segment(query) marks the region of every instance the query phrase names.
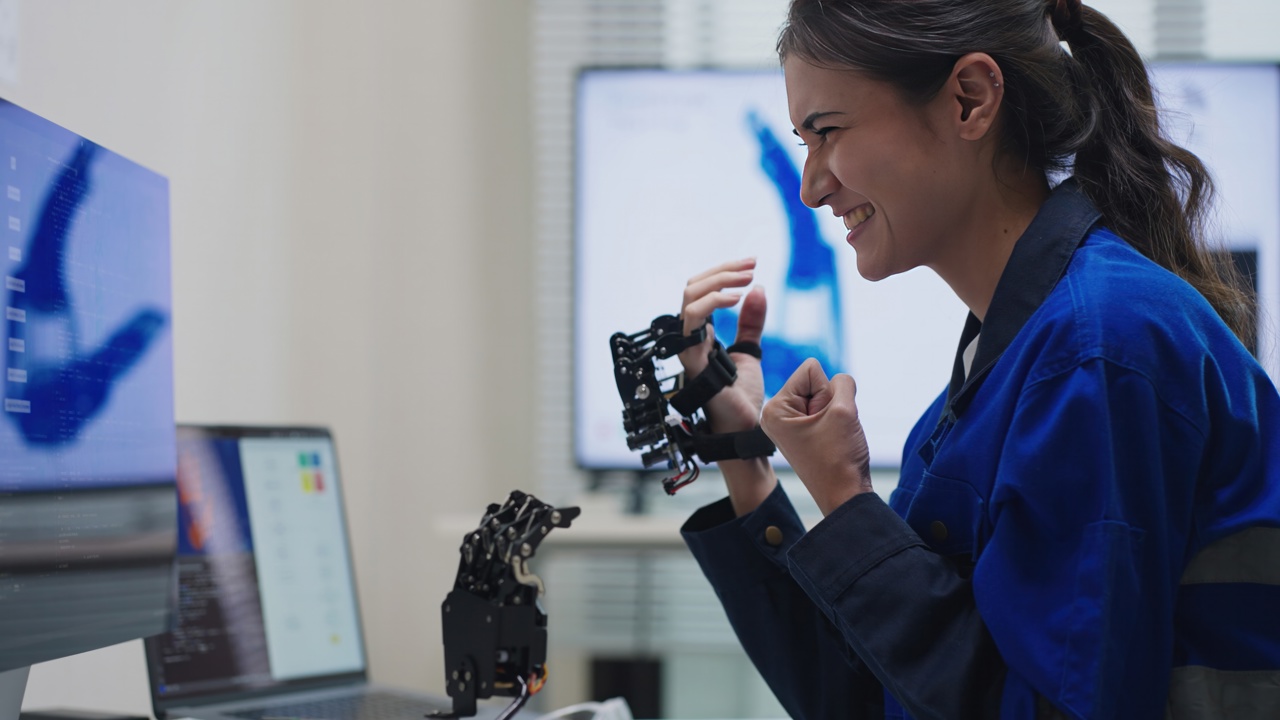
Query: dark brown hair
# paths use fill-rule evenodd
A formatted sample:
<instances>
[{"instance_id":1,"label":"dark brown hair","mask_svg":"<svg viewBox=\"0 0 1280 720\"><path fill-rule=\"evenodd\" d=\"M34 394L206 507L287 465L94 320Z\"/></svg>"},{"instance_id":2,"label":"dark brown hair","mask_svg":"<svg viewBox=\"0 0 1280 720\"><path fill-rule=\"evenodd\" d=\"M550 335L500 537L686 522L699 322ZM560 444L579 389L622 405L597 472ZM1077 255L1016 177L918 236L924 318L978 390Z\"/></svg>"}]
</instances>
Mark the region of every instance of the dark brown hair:
<instances>
[{"instance_id":1,"label":"dark brown hair","mask_svg":"<svg viewBox=\"0 0 1280 720\"><path fill-rule=\"evenodd\" d=\"M1003 150L1046 174L1071 170L1085 193L1103 214L1103 223L1152 260L1184 278L1206 298L1234 333L1252 350L1254 341L1256 299L1244 287L1226 254L1209 251L1205 228L1214 185L1198 157L1164 137L1146 66L1132 44L1105 15L1074 0L793 0L778 42L779 57L795 56L822 67L853 69L895 86L907 101L918 105L935 97L962 55L984 51L996 61L1003 73Z\"/></svg>"}]
</instances>

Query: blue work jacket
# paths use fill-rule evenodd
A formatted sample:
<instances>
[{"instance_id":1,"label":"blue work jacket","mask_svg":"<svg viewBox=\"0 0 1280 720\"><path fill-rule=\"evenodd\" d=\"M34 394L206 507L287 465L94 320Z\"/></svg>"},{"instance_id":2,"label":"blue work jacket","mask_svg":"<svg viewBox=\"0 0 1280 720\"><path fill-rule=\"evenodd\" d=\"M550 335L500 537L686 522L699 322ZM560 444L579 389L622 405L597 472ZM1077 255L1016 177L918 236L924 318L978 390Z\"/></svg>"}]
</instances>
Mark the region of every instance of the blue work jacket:
<instances>
[{"instance_id":1,"label":"blue work jacket","mask_svg":"<svg viewBox=\"0 0 1280 720\"><path fill-rule=\"evenodd\" d=\"M1264 371L1198 292L1098 224L1100 215L1071 179L1056 188L1013 250L984 323L969 316L950 386L924 413L905 446L900 481L887 505L875 494L858 495L807 531L780 486L756 511L735 518L727 499L696 511L681 532L714 587L743 646L787 711L795 718L1263 718L1280 718L1280 398ZM978 345L968 373L961 354L976 336Z\"/></svg>"}]
</instances>

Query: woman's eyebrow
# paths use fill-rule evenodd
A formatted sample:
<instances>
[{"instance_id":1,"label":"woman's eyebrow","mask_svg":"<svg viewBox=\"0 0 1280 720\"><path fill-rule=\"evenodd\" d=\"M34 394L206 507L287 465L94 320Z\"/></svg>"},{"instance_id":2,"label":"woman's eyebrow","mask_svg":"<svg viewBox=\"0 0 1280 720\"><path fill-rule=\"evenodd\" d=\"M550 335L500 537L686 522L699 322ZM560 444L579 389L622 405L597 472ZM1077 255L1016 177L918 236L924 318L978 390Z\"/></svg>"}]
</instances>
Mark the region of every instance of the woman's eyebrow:
<instances>
[{"instance_id":1,"label":"woman's eyebrow","mask_svg":"<svg viewBox=\"0 0 1280 720\"><path fill-rule=\"evenodd\" d=\"M801 129L811 132L815 131L814 123L818 119L830 115L842 115L842 112L834 111L818 111L809 114L801 124Z\"/></svg>"}]
</instances>

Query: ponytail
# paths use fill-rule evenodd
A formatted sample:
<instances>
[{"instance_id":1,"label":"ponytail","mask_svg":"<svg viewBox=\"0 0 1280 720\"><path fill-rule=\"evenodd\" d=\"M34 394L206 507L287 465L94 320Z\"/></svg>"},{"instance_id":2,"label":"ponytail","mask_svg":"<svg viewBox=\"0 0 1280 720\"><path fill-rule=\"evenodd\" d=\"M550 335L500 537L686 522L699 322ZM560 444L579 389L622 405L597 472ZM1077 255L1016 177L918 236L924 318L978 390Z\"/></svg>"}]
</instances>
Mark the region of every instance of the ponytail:
<instances>
[{"instance_id":1,"label":"ponytail","mask_svg":"<svg viewBox=\"0 0 1280 720\"><path fill-rule=\"evenodd\" d=\"M1205 297L1232 331L1251 349L1256 338L1256 299L1244 285L1227 252L1209 252L1207 222L1215 187L1200 158L1164 137L1147 70L1134 46L1106 16L1074 0L1058 1L1051 13L1056 31L1070 44L1072 62L1077 63L1088 84L1076 92L1088 99L1094 126L1075 153L1074 174L1084 192L1099 209L1107 225L1147 257L1186 280Z\"/></svg>"}]
</instances>

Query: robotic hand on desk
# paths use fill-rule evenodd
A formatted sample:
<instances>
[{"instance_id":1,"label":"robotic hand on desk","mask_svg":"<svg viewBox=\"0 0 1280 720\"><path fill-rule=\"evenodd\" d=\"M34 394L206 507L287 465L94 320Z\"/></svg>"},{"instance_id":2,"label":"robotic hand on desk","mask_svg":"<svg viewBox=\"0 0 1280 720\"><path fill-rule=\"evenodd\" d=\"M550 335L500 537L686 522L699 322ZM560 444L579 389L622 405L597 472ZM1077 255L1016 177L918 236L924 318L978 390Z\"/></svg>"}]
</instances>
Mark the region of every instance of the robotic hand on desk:
<instances>
[{"instance_id":1,"label":"robotic hand on desk","mask_svg":"<svg viewBox=\"0 0 1280 720\"><path fill-rule=\"evenodd\" d=\"M642 451L642 462L645 468L664 463L671 474L663 480L664 491L671 495L697 478L700 471L695 457L705 463L728 459L748 458L772 455L776 448L759 427L744 432L712 433L702 407L723 388L737 380L737 369L728 352L745 352L760 358L760 347L754 343L736 343L727 350L716 340L709 353L707 369L687 382L683 372L663 379L658 377L657 360L668 359L705 341L708 324L687 335L683 335L683 321L680 316L662 315L653 320L649 328L634 334L616 333L610 339L616 382L623 405L623 422L629 449Z\"/></svg>"},{"instance_id":2,"label":"robotic hand on desk","mask_svg":"<svg viewBox=\"0 0 1280 720\"><path fill-rule=\"evenodd\" d=\"M498 696L515 697L511 705L499 716L499 720L511 718L546 681L547 617L538 600L545 590L541 579L529 571L527 563L552 528L567 528L580 512L578 507L556 508L518 490L512 492L504 504L491 504L476 530L467 534L461 547L461 559L454 589L447 595L442 608L447 693L453 700L453 713L439 714L435 717L468 717L476 715L476 700Z\"/></svg>"}]
</instances>

